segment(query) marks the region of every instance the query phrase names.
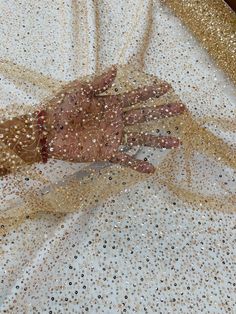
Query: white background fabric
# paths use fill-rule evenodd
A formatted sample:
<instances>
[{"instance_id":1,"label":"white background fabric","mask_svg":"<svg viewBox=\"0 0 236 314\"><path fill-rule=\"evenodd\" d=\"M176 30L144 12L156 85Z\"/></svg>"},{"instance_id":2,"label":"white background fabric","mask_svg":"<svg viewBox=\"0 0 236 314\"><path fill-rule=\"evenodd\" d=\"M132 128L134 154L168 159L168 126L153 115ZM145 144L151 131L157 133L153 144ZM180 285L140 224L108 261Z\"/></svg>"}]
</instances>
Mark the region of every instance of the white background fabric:
<instances>
[{"instance_id":1,"label":"white background fabric","mask_svg":"<svg viewBox=\"0 0 236 314\"><path fill-rule=\"evenodd\" d=\"M196 211L170 196L164 187L154 188L147 180L110 199L103 205L85 212L76 212L61 219L44 216L34 221L25 222L15 231L2 238L1 254L0 313L201 313L235 313L235 215L211 211ZM232 85L215 66L205 52L177 18L158 1L88 1L33 1L18 1L0 0L0 59L16 63L58 80L70 80L83 75L91 74L112 64L124 64L139 54L144 46L143 37L151 22L150 37L144 59L144 70L170 82L191 111L197 116L213 115L231 117L235 112L235 96ZM0 94L2 107L12 103L39 103L49 92L41 88L31 95L26 81L25 89L18 89L12 78L6 76L0 71ZM226 134L217 127L211 130L230 142L235 143L235 134ZM219 112L217 104L225 104L224 110Z\"/></svg>"}]
</instances>

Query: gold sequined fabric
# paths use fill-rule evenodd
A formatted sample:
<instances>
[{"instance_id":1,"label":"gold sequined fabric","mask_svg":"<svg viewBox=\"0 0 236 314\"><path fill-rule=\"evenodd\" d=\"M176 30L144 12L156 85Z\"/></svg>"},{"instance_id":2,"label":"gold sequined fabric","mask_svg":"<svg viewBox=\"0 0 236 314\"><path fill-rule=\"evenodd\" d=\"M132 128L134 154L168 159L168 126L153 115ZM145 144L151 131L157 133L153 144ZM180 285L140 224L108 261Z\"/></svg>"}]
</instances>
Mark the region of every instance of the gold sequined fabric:
<instances>
[{"instance_id":1,"label":"gold sequined fabric","mask_svg":"<svg viewBox=\"0 0 236 314\"><path fill-rule=\"evenodd\" d=\"M235 131L235 124L232 119L225 119L205 117L196 117L189 111L183 115L150 123L140 124L130 129L137 131L147 131L154 134L158 128L180 137L184 145L179 149L170 151L158 166L156 172L152 178L154 184L162 184L182 200L198 207L205 206L209 208L230 211L235 211L235 192L222 186L221 182L216 182L217 192L209 191L209 185L204 183L211 179L213 168L220 169L228 166L234 172L236 164L235 149L202 125L215 120L230 131ZM9 148L4 148L2 143L1 155L10 157L4 159L7 164L11 163L12 170L17 169L7 180L1 198L1 206L8 209L1 212L2 232L10 225L20 222L30 216L40 212L66 213L88 207L101 202L110 196L123 190L125 181L125 187L133 185L145 179L145 175L141 175L128 169L117 166L108 166L101 170L91 170L89 166L85 167L85 174L81 180L74 168L69 171L70 175L59 177L55 183L42 171L37 170L37 165L30 166L12 152L12 157ZM210 35L206 41L210 45L215 45L220 52L220 59L233 70L232 63L235 56L232 52L233 44L229 43L233 25L233 15L223 6L214 18L208 19L206 14L208 6L213 10L217 10L211 1L197 9L195 16L191 15L192 10L196 9L197 2L180 1L171 3L171 7L181 13L181 18L191 20L191 27L199 34L208 31ZM129 65L122 65L130 48L129 41L136 34L127 29L125 42L118 52L118 74L114 87L108 92L117 94L117 90L121 93L140 86L150 84L155 80L161 82L158 77L146 73L145 63L148 58L148 52L153 25L151 9L154 5L151 0L147 7L141 6L141 10L148 10L150 17L140 38L139 46L134 57L130 56L128 61ZM26 90L34 86L39 87L52 95L64 85L63 80L56 80L25 67L3 60L0 65L0 71L6 77L12 79L17 86ZM76 72L83 70L85 64L89 64L89 55L77 41L74 49L76 54L82 58L74 58ZM81 40L81 44L85 39L83 32L79 31L79 23L83 23L79 16L83 13L75 3L73 3L73 35ZM34 111L34 106L9 106L7 111L2 111L2 116L10 117L25 112ZM148 106L157 106L179 98L177 92L173 90L166 95L157 100L144 104ZM106 56L105 47L98 38L96 45L96 60L95 68L101 71L100 60ZM217 21L228 12L227 25L220 30ZM47 168L53 178L60 170L60 166L51 165ZM100 26L99 11L97 6L96 13L97 30L101 32L106 23ZM139 20L141 12L137 9L137 14L133 16L134 30ZM112 171L115 183L111 185L108 178ZM201 28L196 27L195 22L201 15ZM47 99L43 98L42 104L46 103ZM90 33L87 28L82 28L86 32ZM203 26L208 22L208 28ZM25 87L25 82L30 85ZM198 160L201 155L202 161ZM83 43L89 46L88 42ZM223 38L219 42L218 38ZM81 76L81 80L86 78Z\"/></svg>"},{"instance_id":2,"label":"gold sequined fabric","mask_svg":"<svg viewBox=\"0 0 236 314\"><path fill-rule=\"evenodd\" d=\"M28 164L4 144L0 135L0 162L13 171L0 179L0 277L0 312L13 314L24 313L193 313L233 313L235 308L234 283L234 241L236 198L236 115L234 36L233 15L221 1L101 0L60 0L20 1L0 0L0 120L30 113L47 103L63 86L78 78L84 80L102 72L114 63L119 70L113 87L106 93L122 93L153 82L167 81L173 87L166 95L136 105L151 108L180 99L189 110L183 115L152 121L127 128L136 132L145 131L154 135L179 136L183 144L177 149L164 149L144 147L131 148L127 153L153 163L157 169L153 175L141 174L127 168L107 163L81 164L50 160L46 163ZM214 56L230 78L229 80L210 57Z\"/></svg>"}]
</instances>

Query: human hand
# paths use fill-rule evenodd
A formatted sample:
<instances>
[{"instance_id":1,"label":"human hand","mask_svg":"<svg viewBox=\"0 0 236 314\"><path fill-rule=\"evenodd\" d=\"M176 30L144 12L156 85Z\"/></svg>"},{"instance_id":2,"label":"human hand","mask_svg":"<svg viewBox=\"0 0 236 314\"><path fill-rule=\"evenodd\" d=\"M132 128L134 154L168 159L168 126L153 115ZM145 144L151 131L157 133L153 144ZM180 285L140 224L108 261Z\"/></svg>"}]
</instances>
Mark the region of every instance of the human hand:
<instances>
[{"instance_id":1,"label":"human hand","mask_svg":"<svg viewBox=\"0 0 236 314\"><path fill-rule=\"evenodd\" d=\"M111 87L116 76L117 71L114 65L105 73L88 83L77 81L69 84L48 103L48 122L51 127L48 140L49 152L49 158L58 159L74 162L85 162L108 161L130 167L142 173L152 173L156 170L153 165L147 161L139 160L119 150L119 146L124 144L129 146L142 145L151 147L168 148L174 148L179 146L180 142L178 138L167 136L155 136L148 134L140 134L135 132L129 133L124 132L125 126L180 114L184 112L186 108L182 103L178 102L163 105L153 108L132 109L131 105L152 98L159 97L164 94L171 88L168 83L156 84L139 88L130 92L118 95L102 95L102 93ZM124 112L123 108L130 106L130 110Z\"/></svg>"}]
</instances>

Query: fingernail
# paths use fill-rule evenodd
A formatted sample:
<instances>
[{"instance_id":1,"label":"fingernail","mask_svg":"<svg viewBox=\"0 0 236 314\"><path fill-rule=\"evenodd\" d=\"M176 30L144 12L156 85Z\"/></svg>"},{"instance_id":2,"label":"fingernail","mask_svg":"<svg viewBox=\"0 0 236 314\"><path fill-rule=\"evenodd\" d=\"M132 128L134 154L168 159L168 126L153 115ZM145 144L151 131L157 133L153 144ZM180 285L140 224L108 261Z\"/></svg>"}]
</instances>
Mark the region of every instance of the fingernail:
<instances>
[{"instance_id":1,"label":"fingernail","mask_svg":"<svg viewBox=\"0 0 236 314\"><path fill-rule=\"evenodd\" d=\"M181 112L183 112L187 110L187 108L182 102L178 103L180 109L181 107Z\"/></svg>"},{"instance_id":2,"label":"fingernail","mask_svg":"<svg viewBox=\"0 0 236 314\"><path fill-rule=\"evenodd\" d=\"M146 173L150 174L155 172L155 167L151 164L150 164L145 163L141 164L139 168L140 172L145 173Z\"/></svg>"},{"instance_id":3,"label":"fingernail","mask_svg":"<svg viewBox=\"0 0 236 314\"><path fill-rule=\"evenodd\" d=\"M168 90L172 87L171 86L169 83L165 82L163 83L162 84L162 88L163 86L164 90Z\"/></svg>"},{"instance_id":4,"label":"fingernail","mask_svg":"<svg viewBox=\"0 0 236 314\"><path fill-rule=\"evenodd\" d=\"M180 145L180 140L176 138L168 138L164 140L163 140L161 144L162 147L165 148L178 148Z\"/></svg>"}]
</instances>

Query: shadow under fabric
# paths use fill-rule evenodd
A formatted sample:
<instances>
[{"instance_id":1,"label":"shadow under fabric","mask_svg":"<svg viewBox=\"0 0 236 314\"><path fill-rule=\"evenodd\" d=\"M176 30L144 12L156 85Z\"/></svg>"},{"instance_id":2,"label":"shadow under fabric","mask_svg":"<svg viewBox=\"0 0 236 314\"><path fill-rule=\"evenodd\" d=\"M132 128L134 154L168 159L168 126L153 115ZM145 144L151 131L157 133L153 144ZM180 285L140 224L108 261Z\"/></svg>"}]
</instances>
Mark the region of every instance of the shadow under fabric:
<instances>
[{"instance_id":1,"label":"shadow under fabric","mask_svg":"<svg viewBox=\"0 0 236 314\"><path fill-rule=\"evenodd\" d=\"M152 175L141 174L133 170L116 165L106 165L102 168L93 168L88 165L82 169L84 174L81 178L78 174L78 169L73 168L71 163L48 164L51 177L60 177L60 169L66 166L70 171L68 176L63 175L59 180L53 181L44 171L42 164L40 170L38 165L27 165L18 157L14 156L14 163L6 166L14 168L16 164L20 166L19 170L10 175L3 178L1 184L0 209L1 233L5 232L10 228L15 227L28 218L33 218L42 213L64 214L75 211L85 210L98 205L110 197L144 180L148 180L150 185L163 186L168 190L169 197L177 197L181 202L185 202L195 209L221 210L231 212L236 210L236 193L232 184L232 178L236 170L236 149L222 140L206 128L204 124L213 120L209 118L194 118L189 111L185 113L176 117L166 118L126 127L126 129L139 132L144 131L155 134L157 129L168 131L174 136L179 136L183 143L180 148L166 151L166 155L161 161L157 161L156 172ZM114 85L108 93L121 93L145 85L160 81L157 77L149 75L130 65L118 66L118 73ZM146 106L153 107L172 101L180 100L172 89L165 95L159 98L138 104L134 107ZM229 120L219 119L221 126L229 131L236 131L235 121ZM0 142L1 147L0 160L7 154L15 155ZM19 113L15 106L11 115L22 114L22 107ZM25 111L34 110L33 106L24 109ZM220 173L225 173L224 178L219 180ZM4 110L3 114L8 115ZM112 181L108 178L112 177Z\"/></svg>"}]
</instances>

